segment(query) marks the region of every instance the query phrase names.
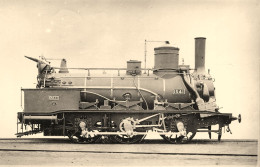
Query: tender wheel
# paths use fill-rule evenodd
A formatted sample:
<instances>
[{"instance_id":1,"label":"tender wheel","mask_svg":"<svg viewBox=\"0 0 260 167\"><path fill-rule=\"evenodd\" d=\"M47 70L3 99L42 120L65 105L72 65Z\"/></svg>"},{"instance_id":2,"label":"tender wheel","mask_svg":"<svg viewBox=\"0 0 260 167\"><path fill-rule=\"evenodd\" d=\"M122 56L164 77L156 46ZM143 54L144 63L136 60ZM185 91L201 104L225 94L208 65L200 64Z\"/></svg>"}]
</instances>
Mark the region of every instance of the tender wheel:
<instances>
[{"instance_id":1,"label":"tender wheel","mask_svg":"<svg viewBox=\"0 0 260 167\"><path fill-rule=\"evenodd\" d=\"M84 137L81 136L81 132L79 131L75 132L71 131L68 131L68 136L70 140L74 143L78 143L83 144L93 143L101 138L101 136L97 136L89 137L88 138Z\"/></svg>"},{"instance_id":2,"label":"tender wheel","mask_svg":"<svg viewBox=\"0 0 260 167\"><path fill-rule=\"evenodd\" d=\"M92 143L100 139L103 136L97 135L93 132L97 132L97 131L92 129L90 125L92 125L87 121L89 120L81 120L73 124L72 125L74 126L70 128L72 129L67 130L67 134L70 140L75 143ZM75 128L77 129L74 129Z\"/></svg>"}]
</instances>

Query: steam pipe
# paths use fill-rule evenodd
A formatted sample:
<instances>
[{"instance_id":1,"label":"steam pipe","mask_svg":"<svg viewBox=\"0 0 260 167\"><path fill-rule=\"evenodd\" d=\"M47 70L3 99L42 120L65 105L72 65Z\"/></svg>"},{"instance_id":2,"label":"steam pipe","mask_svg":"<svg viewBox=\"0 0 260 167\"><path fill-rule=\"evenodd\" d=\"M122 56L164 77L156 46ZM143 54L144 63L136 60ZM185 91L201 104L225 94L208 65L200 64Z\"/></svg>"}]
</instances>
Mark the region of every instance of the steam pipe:
<instances>
[{"instance_id":1,"label":"steam pipe","mask_svg":"<svg viewBox=\"0 0 260 167\"><path fill-rule=\"evenodd\" d=\"M204 101L200 96L196 89L189 83L187 78L186 75L185 71L184 71L182 76L184 83L187 87L187 88L191 90L195 96L195 101L197 105L203 104L204 102Z\"/></svg>"},{"instance_id":2,"label":"steam pipe","mask_svg":"<svg viewBox=\"0 0 260 167\"><path fill-rule=\"evenodd\" d=\"M186 76L186 72L183 71L183 73L182 77L185 84L193 93L195 95L196 99L200 98L199 94L195 88L189 83L187 77Z\"/></svg>"}]
</instances>

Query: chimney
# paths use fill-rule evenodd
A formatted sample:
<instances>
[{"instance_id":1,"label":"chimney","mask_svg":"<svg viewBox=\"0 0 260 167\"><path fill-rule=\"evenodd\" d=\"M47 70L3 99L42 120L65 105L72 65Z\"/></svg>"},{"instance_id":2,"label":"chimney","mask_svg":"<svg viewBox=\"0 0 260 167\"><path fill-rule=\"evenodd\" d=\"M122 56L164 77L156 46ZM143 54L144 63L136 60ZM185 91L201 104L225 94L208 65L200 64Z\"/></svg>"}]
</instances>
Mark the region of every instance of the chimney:
<instances>
[{"instance_id":1,"label":"chimney","mask_svg":"<svg viewBox=\"0 0 260 167\"><path fill-rule=\"evenodd\" d=\"M195 39L195 69L197 69L196 73L205 73L205 44L206 38L202 37L198 37L196 38Z\"/></svg>"}]
</instances>

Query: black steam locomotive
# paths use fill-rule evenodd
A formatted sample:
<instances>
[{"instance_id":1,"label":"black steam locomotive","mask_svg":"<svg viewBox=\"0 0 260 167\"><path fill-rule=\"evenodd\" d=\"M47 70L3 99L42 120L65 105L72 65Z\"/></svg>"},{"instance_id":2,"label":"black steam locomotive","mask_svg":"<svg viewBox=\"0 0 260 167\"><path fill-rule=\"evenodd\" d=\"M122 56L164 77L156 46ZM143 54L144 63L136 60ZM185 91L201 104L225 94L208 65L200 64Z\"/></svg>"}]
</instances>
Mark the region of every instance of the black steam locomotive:
<instances>
[{"instance_id":1,"label":"black steam locomotive","mask_svg":"<svg viewBox=\"0 0 260 167\"><path fill-rule=\"evenodd\" d=\"M157 132L162 138L171 143L184 143L189 141L194 137L197 132L208 132L211 139L211 132L217 132L220 141L223 127L228 126L234 120L241 121L241 116L233 117L231 113L220 113L219 108L216 104L214 81L210 74L205 72L205 38L195 38L195 69L191 69L189 65L179 65L179 48L172 46L168 43L160 47L154 48L154 68L150 69L141 69L141 61L133 60L127 61L127 68L67 68L66 60L62 58L60 67L54 67L43 57L37 59L25 56L29 59L37 62L38 73L37 80L37 87L34 89L22 89L24 106L24 111L18 113L17 134L18 137L42 132L46 136L68 136L73 142L82 143L91 143L97 141L103 140L122 143L134 143L139 142L147 135L148 131ZM210 129L212 125L218 125L218 129L214 130ZM98 70L104 71L101 74L92 74ZM72 73L73 70L81 71L81 73ZM105 72L105 71L115 71L111 74Z\"/></svg>"}]
</instances>

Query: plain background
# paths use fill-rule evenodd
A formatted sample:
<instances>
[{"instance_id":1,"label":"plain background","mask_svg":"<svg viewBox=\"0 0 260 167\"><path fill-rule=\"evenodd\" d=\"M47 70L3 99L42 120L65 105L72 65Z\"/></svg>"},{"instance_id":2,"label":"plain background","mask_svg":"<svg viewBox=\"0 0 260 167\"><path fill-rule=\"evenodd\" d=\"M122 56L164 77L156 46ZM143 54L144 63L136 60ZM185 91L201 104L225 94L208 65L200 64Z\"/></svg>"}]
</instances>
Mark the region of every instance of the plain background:
<instances>
[{"instance_id":1,"label":"plain background","mask_svg":"<svg viewBox=\"0 0 260 167\"><path fill-rule=\"evenodd\" d=\"M69 67L126 67L126 61L132 59L144 61L144 40L168 40L175 46L180 48L180 61L184 57L184 62L194 68L194 37L206 37L206 69L210 68L212 76L216 79L215 85L218 105L223 108L220 112L231 113L235 116L242 113L242 123L240 124L236 121L230 125L233 135L225 133L222 138L241 139L257 139L259 134L259 85L260 21L259 17L260 13L259 1L255 0L233 1L190 1L186 0L178 1L141 0L127 1L112 0L104 1L99 0L93 1L47 1L40 0L30 1L26 0L22 1L14 0L8 1L0 0L0 62L1 78L0 87L1 91L0 102L0 137L15 137L16 129L16 113L22 111L20 104L20 88L34 88L37 74L36 63L24 58L24 54L36 58L42 55L48 58L66 58ZM153 48L161 45L161 43L147 43L147 67L153 67ZM207 138L207 135L198 135L197 138Z\"/></svg>"}]
</instances>

